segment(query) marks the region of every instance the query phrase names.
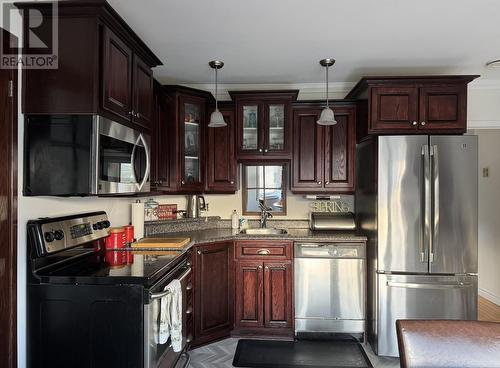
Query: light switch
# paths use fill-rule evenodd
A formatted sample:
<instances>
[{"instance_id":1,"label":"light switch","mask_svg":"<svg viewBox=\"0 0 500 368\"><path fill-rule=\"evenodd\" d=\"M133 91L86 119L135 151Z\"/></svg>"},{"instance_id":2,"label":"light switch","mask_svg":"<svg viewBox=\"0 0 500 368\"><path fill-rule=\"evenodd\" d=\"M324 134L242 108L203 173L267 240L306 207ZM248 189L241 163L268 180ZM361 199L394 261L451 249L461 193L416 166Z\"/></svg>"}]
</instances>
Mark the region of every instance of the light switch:
<instances>
[{"instance_id":1,"label":"light switch","mask_svg":"<svg viewBox=\"0 0 500 368\"><path fill-rule=\"evenodd\" d=\"M483 177L487 178L488 176L489 178L489 169L490 168L487 167L483 168Z\"/></svg>"}]
</instances>

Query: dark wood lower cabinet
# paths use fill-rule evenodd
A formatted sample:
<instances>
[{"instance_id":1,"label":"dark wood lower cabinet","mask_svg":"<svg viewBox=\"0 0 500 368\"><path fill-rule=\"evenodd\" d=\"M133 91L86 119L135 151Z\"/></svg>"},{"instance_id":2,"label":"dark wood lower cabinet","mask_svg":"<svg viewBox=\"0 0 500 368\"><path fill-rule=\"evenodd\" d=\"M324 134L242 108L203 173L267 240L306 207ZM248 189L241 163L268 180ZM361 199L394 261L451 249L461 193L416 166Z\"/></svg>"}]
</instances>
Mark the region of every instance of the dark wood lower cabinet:
<instances>
[{"instance_id":1,"label":"dark wood lower cabinet","mask_svg":"<svg viewBox=\"0 0 500 368\"><path fill-rule=\"evenodd\" d=\"M293 267L291 259L291 251L292 243L280 241L278 245L286 248L284 253L286 255L282 261L276 260L270 251L265 255L251 255L238 252L235 267L236 271L235 288L235 328L234 335L243 336L272 336L293 337ZM266 254L266 250L274 246L277 242L268 241L259 242L261 254ZM236 249L245 249L256 242L237 242Z\"/></svg>"},{"instance_id":2,"label":"dark wood lower cabinet","mask_svg":"<svg viewBox=\"0 0 500 368\"><path fill-rule=\"evenodd\" d=\"M264 322L263 311L263 295L262 291L263 285L263 261L236 261L236 284L235 293L236 298L235 302L236 310L236 319L235 323L237 327L262 327Z\"/></svg>"},{"instance_id":3,"label":"dark wood lower cabinet","mask_svg":"<svg viewBox=\"0 0 500 368\"><path fill-rule=\"evenodd\" d=\"M194 321L194 338L193 345L200 345L229 335L233 325L234 296L233 295L234 286L233 279L234 275L233 258L233 242L220 242L196 247L193 254L194 283L194 306L195 310Z\"/></svg>"},{"instance_id":4,"label":"dark wood lower cabinet","mask_svg":"<svg viewBox=\"0 0 500 368\"><path fill-rule=\"evenodd\" d=\"M293 302L292 297L293 293L292 284L292 261L276 263L264 263L264 327L271 327L292 328L292 318Z\"/></svg>"}]
</instances>

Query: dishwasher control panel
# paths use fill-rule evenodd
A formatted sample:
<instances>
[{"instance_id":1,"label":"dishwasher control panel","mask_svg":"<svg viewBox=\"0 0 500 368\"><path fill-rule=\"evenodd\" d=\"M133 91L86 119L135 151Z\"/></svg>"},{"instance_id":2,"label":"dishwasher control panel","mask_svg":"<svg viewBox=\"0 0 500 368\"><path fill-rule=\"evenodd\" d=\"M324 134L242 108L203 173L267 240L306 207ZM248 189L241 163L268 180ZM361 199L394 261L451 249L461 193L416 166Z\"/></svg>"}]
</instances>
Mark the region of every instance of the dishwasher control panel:
<instances>
[{"instance_id":1,"label":"dishwasher control panel","mask_svg":"<svg viewBox=\"0 0 500 368\"><path fill-rule=\"evenodd\" d=\"M365 247L364 243L295 243L295 247L294 258L344 258L365 259Z\"/></svg>"}]
</instances>

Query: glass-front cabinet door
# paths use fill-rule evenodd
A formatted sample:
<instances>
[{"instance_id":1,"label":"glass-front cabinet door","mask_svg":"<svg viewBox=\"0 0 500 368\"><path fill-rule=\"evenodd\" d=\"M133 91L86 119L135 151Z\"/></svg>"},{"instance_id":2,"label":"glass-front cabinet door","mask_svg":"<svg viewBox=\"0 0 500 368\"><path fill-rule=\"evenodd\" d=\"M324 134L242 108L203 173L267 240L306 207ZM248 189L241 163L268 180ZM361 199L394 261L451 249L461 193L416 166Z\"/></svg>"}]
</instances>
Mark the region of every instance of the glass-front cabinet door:
<instances>
[{"instance_id":1,"label":"glass-front cabinet door","mask_svg":"<svg viewBox=\"0 0 500 368\"><path fill-rule=\"evenodd\" d=\"M259 104L242 104L242 116L243 120L241 149L244 151L257 151L262 148L259 143L261 142L259 138L260 134L259 131L261 127L259 108Z\"/></svg>"},{"instance_id":2,"label":"glass-front cabinet door","mask_svg":"<svg viewBox=\"0 0 500 368\"><path fill-rule=\"evenodd\" d=\"M266 136L266 143L264 149L265 153L271 152L282 151L286 150L285 143L285 104L266 104L266 114L268 125L267 123Z\"/></svg>"},{"instance_id":3,"label":"glass-front cabinet door","mask_svg":"<svg viewBox=\"0 0 500 368\"><path fill-rule=\"evenodd\" d=\"M195 188L199 186L203 186L202 141L203 133L204 103L195 99L181 98L181 112L180 117L183 121L181 123L181 139L180 145L182 150L181 161L181 186L187 188Z\"/></svg>"},{"instance_id":4,"label":"glass-front cabinet door","mask_svg":"<svg viewBox=\"0 0 500 368\"><path fill-rule=\"evenodd\" d=\"M291 102L295 100L298 91L267 91L251 92L247 91L245 92L230 92L231 97L235 99L236 104L237 134L237 155L238 159L248 160L257 159L287 159L291 158L291 124L290 120Z\"/></svg>"}]
</instances>

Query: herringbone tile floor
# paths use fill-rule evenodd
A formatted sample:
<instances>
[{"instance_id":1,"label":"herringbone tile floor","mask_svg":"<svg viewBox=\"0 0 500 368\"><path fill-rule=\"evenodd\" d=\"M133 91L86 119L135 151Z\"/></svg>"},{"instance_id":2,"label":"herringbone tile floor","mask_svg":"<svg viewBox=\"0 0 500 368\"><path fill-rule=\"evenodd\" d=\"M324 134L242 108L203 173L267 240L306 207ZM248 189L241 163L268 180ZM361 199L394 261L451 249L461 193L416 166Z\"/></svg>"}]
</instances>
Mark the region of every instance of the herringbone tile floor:
<instances>
[{"instance_id":1,"label":"herringbone tile floor","mask_svg":"<svg viewBox=\"0 0 500 368\"><path fill-rule=\"evenodd\" d=\"M193 350L189 353L191 357L190 368L231 368L233 367L232 363L238 340L237 338L229 338L215 343L198 348ZM395 368L399 367L399 359L378 357L374 354L369 345L364 345L365 350L374 368Z\"/></svg>"}]
</instances>

